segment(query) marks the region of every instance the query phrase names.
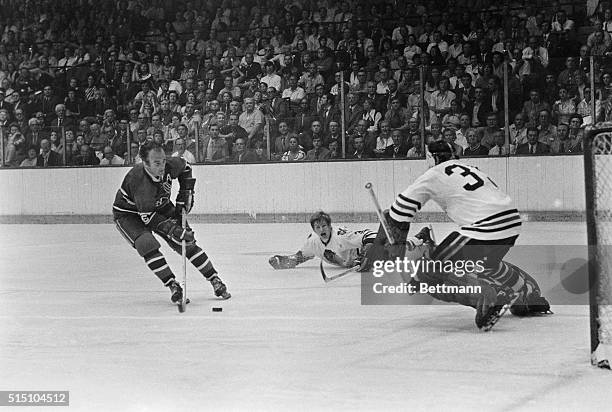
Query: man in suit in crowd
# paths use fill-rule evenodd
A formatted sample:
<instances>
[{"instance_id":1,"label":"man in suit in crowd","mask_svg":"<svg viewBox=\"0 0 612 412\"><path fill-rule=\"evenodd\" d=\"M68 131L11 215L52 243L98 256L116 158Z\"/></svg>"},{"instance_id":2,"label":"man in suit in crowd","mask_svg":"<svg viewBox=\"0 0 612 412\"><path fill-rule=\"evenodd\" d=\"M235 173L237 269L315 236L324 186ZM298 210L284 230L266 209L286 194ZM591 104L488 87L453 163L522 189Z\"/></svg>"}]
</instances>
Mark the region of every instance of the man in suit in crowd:
<instances>
[{"instance_id":1,"label":"man in suit in crowd","mask_svg":"<svg viewBox=\"0 0 612 412\"><path fill-rule=\"evenodd\" d=\"M523 144L519 145L516 150L516 154L529 154L533 155L538 154L545 154L550 153L550 147L546 144L538 141L539 133L538 129L534 127L529 127L527 130L527 138L528 142Z\"/></svg>"}]
</instances>

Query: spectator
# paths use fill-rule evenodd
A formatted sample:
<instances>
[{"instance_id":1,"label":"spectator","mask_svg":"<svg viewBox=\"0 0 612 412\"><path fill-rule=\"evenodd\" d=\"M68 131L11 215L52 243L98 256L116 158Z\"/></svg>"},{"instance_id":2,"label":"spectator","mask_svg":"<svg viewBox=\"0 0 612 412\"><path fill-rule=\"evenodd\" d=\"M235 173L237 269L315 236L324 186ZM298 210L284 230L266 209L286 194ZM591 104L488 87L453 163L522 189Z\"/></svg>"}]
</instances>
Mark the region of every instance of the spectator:
<instances>
[{"instance_id":1,"label":"spectator","mask_svg":"<svg viewBox=\"0 0 612 412\"><path fill-rule=\"evenodd\" d=\"M451 102L456 99L456 94L449 90L450 86L448 78L444 77L438 81L438 85L439 89L433 92L430 99L430 110L436 115L440 122L445 115L450 112L451 106Z\"/></svg>"},{"instance_id":2,"label":"spectator","mask_svg":"<svg viewBox=\"0 0 612 412\"><path fill-rule=\"evenodd\" d=\"M539 132L539 141L548 145L552 142L557 134L556 130L556 126L551 123L551 116L549 110L542 110L539 115L539 119L537 128Z\"/></svg>"},{"instance_id":3,"label":"spectator","mask_svg":"<svg viewBox=\"0 0 612 412\"><path fill-rule=\"evenodd\" d=\"M383 157L388 158L393 158L397 159L406 157L408 150L406 146L403 142L402 132L396 129L391 132L391 137L393 144L386 147L384 152Z\"/></svg>"},{"instance_id":4,"label":"spectator","mask_svg":"<svg viewBox=\"0 0 612 412\"><path fill-rule=\"evenodd\" d=\"M550 149L548 145L538 140L539 132L537 128L533 127L529 127L527 131L527 143L522 144L517 147L516 154L528 154L532 155L539 154L546 154L550 152Z\"/></svg>"},{"instance_id":5,"label":"spectator","mask_svg":"<svg viewBox=\"0 0 612 412\"><path fill-rule=\"evenodd\" d=\"M564 123L560 123L557 127L557 134L550 144L550 152L556 154L561 154L570 153L571 147L569 137L569 128L568 124Z\"/></svg>"},{"instance_id":6,"label":"spectator","mask_svg":"<svg viewBox=\"0 0 612 412\"><path fill-rule=\"evenodd\" d=\"M576 113L576 103L573 97L569 95L567 88L563 86L559 88L559 100L556 101L553 106L553 115L557 123L569 123L569 119L572 115Z\"/></svg>"},{"instance_id":7,"label":"spectator","mask_svg":"<svg viewBox=\"0 0 612 412\"><path fill-rule=\"evenodd\" d=\"M276 72L275 63L269 61L264 64L265 74L259 81L266 83L267 87L272 87L279 91L280 93L281 89L281 78Z\"/></svg>"},{"instance_id":8,"label":"spectator","mask_svg":"<svg viewBox=\"0 0 612 412\"><path fill-rule=\"evenodd\" d=\"M316 161L327 160L330 155L330 151L326 147L322 146L322 136L319 134L315 135L313 131L312 144L313 148L307 152L304 160L309 161Z\"/></svg>"},{"instance_id":9,"label":"spectator","mask_svg":"<svg viewBox=\"0 0 612 412\"><path fill-rule=\"evenodd\" d=\"M31 146L35 147L39 151L40 147L41 140L47 136L46 132L41 132L41 122L37 118L33 118L28 121L29 127L29 133L25 135L26 141L26 147L31 147Z\"/></svg>"},{"instance_id":10,"label":"spectator","mask_svg":"<svg viewBox=\"0 0 612 412\"><path fill-rule=\"evenodd\" d=\"M194 155L190 151L185 148L185 142L182 138L178 138L174 143L174 147L176 151L170 156L175 157L180 157L184 159L191 164L196 164L196 159Z\"/></svg>"},{"instance_id":11,"label":"spectator","mask_svg":"<svg viewBox=\"0 0 612 412\"><path fill-rule=\"evenodd\" d=\"M392 99L390 109L386 112L384 116L384 120L388 122L390 127L394 129L405 130L409 128L409 122L413 115L407 108L401 106L401 102L399 98L395 97L397 98Z\"/></svg>"},{"instance_id":12,"label":"spectator","mask_svg":"<svg viewBox=\"0 0 612 412\"><path fill-rule=\"evenodd\" d=\"M261 139L265 120L262 112L258 110L255 110L255 101L251 98L245 98L244 103L245 111L240 115L238 125L244 129L247 133L248 141L251 141L255 139Z\"/></svg>"},{"instance_id":13,"label":"spectator","mask_svg":"<svg viewBox=\"0 0 612 412\"><path fill-rule=\"evenodd\" d=\"M491 147L488 154L491 156L506 156L511 152L508 146L505 142L505 138L503 130L497 130L494 135L494 146Z\"/></svg>"},{"instance_id":14,"label":"spectator","mask_svg":"<svg viewBox=\"0 0 612 412\"><path fill-rule=\"evenodd\" d=\"M480 156L487 155L490 150L486 147L481 145L481 138L482 140L481 130L474 129L470 129L467 131L466 138L468 143L468 147L464 149L463 154L465 156Z\"/></svg>"},{"instance_id":15,"label":"spectator","mask_svg":"<svg viewBox=\"0 0 612 412\"><path fill-rule=\"evenodd\" d=\"M294 136L289 138L289 147L287 151L281 156L281 161L291 162L289 161L300 161L305 160L306 155L303 150L299 145L298 138Z\"/></svg>"},{"instance_id":16,"label":"spectator","mask_svg":"<svg viewBox=\"0 0 612 412\"><path fill-rule=\"evenodd\" d=\"M353 150L349 158L352 159L359 159L359 160L371 158L372 157L370 153L367 149L365 145L364 138L360 136L356 136L353 141Z\"/></svg>"},{"instance_id":17,"label":"spectator","mask_svg":"<svg viewBox=\"0 0 612 412\"><path fill-rule=\"evenodd\" d=\"M417 134L413 134L415 135L411 135L411 142L412 146L407 152L407 153L406 157L411 158L425 158L425 153L423 149L423 145L421 137Z\"/></svg>"},{"instance_id":18,"label":"spectator","mask_svg":"<svg viewBox=\"0 0 612 412\"><path fill-rule=\"evenodd\" d=\"M366 98L363 102L363 109L362 118L368 122L368 126L367 130L369 134L377 133L379 129L379 123L382 119L382 114L376 109L373 99Z\"/></svg>"},{"instance_id":19,"label":"spectator","mask_svg":"<svg viewBox=\"0 0 612 412\"><path fill-rule=\"evenodd\" d=\"M38 156L36 166L41 167L62 166L62 160L61 156L57 153L51 150L51 145L49 140L45 138L41 140L40 144L40 148L41 152Z\"/></svg>"},{"instance_id":20,"label":"spectator","mask_svg":"<svg viewBox=\"0 0 612 412\"><path fill-rule=\"evenodd\" d=\"M82 144L79 149L79 153L74 159L74 165L76 166L95 165L99 165L100 159L96 156L94 151L90 147L90 146L86 144Z\"/></svg>"},{"instance_id":21,"label":"spectator","mask_svg":"<svg viewBox=\"0 0 612 412\"><path fill-rule=\"evenodd\" d=\"M386 120L380 123L380 131L376 140L375 148L373 150L374 155L377 157L385 157L386 151L387 148L394 145L394 142L392 138L390 123ZM400 132L401 134L401 130L397 129L393 129Z\"/></svg>"},{"instance_id":22,"label":"spectator","mask_svg":"<svg viewBox=\"0 0 612 412\"><path fill-rule=\"evenodd\" d=\"M8 135L8 139L6 139L5 156L4 162L6 166L13 167L19 166L26 156L25 149L26 140L19 130L18 126L15 124L11 124Z\"/></svg>"},{"instance_id":23,"label":"spectator","mask_svg":"<svg viewBox=\"0 0 612 412\"><path fill-rule=\"evenodd\" d=\"M484 127L486 124L486 120L488 116L492 111L492 108L489 102L486 98L485 90L479 86L474 89L474 100L467 103L465 108L472 120L472 127Z\"/></svg>"},{"instance_id":24,"label":"spectator","mask_svg":"<svg viewBox=\"0 0 612 412\"><path fill-rule=\"evenodd\" d=\"M305 90L298 86L298 78L295 74L289 75L288 83L288 87L283 90L281 97L286 100L289 104L290 109L295 112L300 103L306 96Z\"/></svg>"},{"instance_id":25,"label":"spectator","mask_svg":"<svg viewBox=\"0 0 612 412\"><path fill-rule=\"evenodd\" d=\"M240 137L236 139L233 150L233 154L230 160L235 163L251 163L256 162L259 160L257 155L251 150L246 148L246 139Z\"/></svg>"},{"instance_id":26,"label":"spectator","mask_svg":"<svg viewBox=\"0 0 612 412\"><path fill-rule=\"evenodd\" d=\"M307 153L314 147L314 140L318 138L321 145L325 142L324 137L322 130L321 122L315 119L311 124L309 131L302 133L298 136L300 145Z\"/></svg>"},{"instance_id":27,"label":"spectator","mask_svg":"<svg viewBox=\"0 0 612 412\"><path fill-rule=\"evenodd\" d=\"M213 123L210 127L209 134L203 139L202 148L202 157L205 162L224 162L228 160L229 152L227 141L219 136L219 126Z\"/></svg>"},{"instance_id":28,"label":"spectator","mask_svg":"<svg viewBox=\"0 0 612 412\"><path fill-rule=\"evenodd\" d=\"M35 167L37 166L38 158L38 152L36 147L30 147L27 151L27 157L21 162L19 166L22 167Z\"/></svg>"},{"instance_id":29,"label":"spectator","mask_svg":"<svg viewBox=\"0 0 612 412\"><path fill-rule=\"evenodd\" d=\"M459 157L463 156L463 147L457 144L456 141L456 131L450 128L446 128L443 132L444 141L448 143L451 147L455 156Z\"/></svg>"},{"instance_id":30,"label":"spectator","mask_svg":"<svg viewBox=\"0 0 612 412\"><path fill-rule=\"evenodd\" d=\"M124 163L124 165L129 166L127 165L132 166L142 162L142 160L139 155L139 146L137 142L131 142L130 145L130 151L129 155L126 151L124 158L125 158Z\"/></svg>"},{"instance_id":31,"label":"spectator","mask_svg":"<svg viewBox=\"0 0 612 412\"><path fill-rule=\"evenodd\" d=\"M240 138L248 142L248 133L244 128L239 125L239 115L235 114L229 114L229 121L227 125L221 127L219 135L227 141L230 155L232 154L233 147L236 140Z\"/></svg>"},{"instance_id":32,"label":"spectator","mask_svg":"<svg viewBox=\"0 0 612 412\"><path fill-rule=\"evenodd\" d=\"M481 128L481 132L482 136L481 144L489 149L495 145L495 140L496 140L494 136L496 132L500 129L497 121L497 117L494 113L490 113L486 119L486 127Z\"/></svg>"},{"instance_id":33,"label":"spectator","mask_svg":"<svg viewBox=\"0 0 612 412\"><path fill-rule=\"evenodd\" d=\"M115 165L123 165L124 163L124 159L115 154L111 146L105 146L103 150L103 158L101 159L99 164L102 166Z\"/></svg>"},{"instance_id":34,"label":"spectator","mask_svg":"<svg viewBox=\"0 0 612 412\"><path fill-rule=\"evenodd\" d=\"M329 142L328 148L330 153L329 154L329 160L340 159L342 158L337 139Z\"/></svg>"},{"instance_id":35,"label":"spectator","mask_svg":"<svg viewBox=\"0 0 612 412\"><path fill-rule=\"evenodd\" d=\"M568 136L569 153L581 153L583 149L583 143L584 131L581 126L582 126L582 120L579 115L575 114L570 118Z\"/></svg>"},{"instance_id":36,"label":"spectator","mask_svg":"<svg viewBox=\"0 0 612 412\"><path fill-rule=\"evenodd\" d=\"M546 110L550 111L550 107L547 103L540 100L540 94L538 90L532 89L529 94L530 99L524 103L522 111L524 115L526 122L527 126L537 126L539 118L540 113L542 110Z\"/></svg>"}]
</instances>

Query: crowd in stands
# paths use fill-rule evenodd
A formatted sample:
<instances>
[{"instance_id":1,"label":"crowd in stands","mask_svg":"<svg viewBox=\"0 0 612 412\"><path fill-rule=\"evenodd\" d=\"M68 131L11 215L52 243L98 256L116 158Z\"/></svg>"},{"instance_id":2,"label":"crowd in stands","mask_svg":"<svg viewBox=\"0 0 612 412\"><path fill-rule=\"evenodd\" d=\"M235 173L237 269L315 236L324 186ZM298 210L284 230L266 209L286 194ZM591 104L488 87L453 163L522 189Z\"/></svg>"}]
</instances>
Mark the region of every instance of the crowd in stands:
<instances>
[{"instance_id":1,"label":"crowd in stands","mask_svg":"<svg viewBox=\"0 0 612 412\"><path fill-rule=\"evenodd\" d=\"M3 166L128 165L140 162L138 147L151 139L163 146L169 156L181 156L191 162L243 162L389 158L424 158L429 141L446 139L458 156L504 156L516 154L581 153L584 125L612 119L612 3L567 1L419 0L305 0L5 0L0 13L0 126Z\"/></svg>"}]
</instances>

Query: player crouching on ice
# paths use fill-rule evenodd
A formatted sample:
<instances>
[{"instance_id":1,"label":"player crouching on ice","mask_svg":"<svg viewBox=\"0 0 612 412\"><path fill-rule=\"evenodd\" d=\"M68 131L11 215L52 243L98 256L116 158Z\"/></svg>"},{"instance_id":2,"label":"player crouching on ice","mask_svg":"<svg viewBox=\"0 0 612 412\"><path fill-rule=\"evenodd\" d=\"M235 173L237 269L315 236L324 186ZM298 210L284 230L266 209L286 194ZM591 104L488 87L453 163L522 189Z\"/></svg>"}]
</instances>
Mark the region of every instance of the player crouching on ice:
<instances>
[{"instance_id":1,"label":"player crouching on ice","mask_svg":"<svg viewBox=\"0 0 612 412\"><path fill-rule=\"evenodd\" d=\"M190 165L183 158L173 157L166 158L163 148L153 143L141 146L139 153L144 162L133 167L126 175L117 193L113 206L113 215L117 229L144 259L146 264L171 292L171 302L181 302L183 291L159 249L161 245L153 235L153 232L163 238L173 250L181 255L182 240L186 240L186 257L211 284L216 296L226 299L231 297L205 252L196 244L194 233L190 227L183 228L181 224L181 214L183 209L188 214L193 207L195 182ZM172 179L178 179L180 187L176 200L176 207L170 202Z\"/></svg>"},{"instance_id":2,"label":"player crouching on ice","mask_svg":"<svg viewBox=\"0 0 612 412\"><path fill-rule=\"evenodd\" d=\"M458 286L454 290L462 290L461 286L480 286L481 294L455 293L430 293L434 298L473 307L477 310L475 321L478 329L489 330L510 306L511 313L518 316L551 313L549 304L540 294L540 289L535 279L516 266L502 260L519 236L522 221L509 196L501 191L490 177L475 167L463 163L453 158L451 149L447 143L439 141L430 144L428 148L436 163L397 197L389 210L384 212L392 239L397 243L390 245L381 224L374 243L367 255L367 261L403 259L407 249L412 252L411 259L418 259L424 254L430 260L437 262L480 261L481 271L459 276L455 273L440 271L440 265L430 265L429 270L411 276L410 281L418 284ZM437 246L433 245L429 228L425 228L413 237L408 237L409 227L416 214L430 200L435 201L460 228L452 232Z\"/></svg>"},{"instance_id":3,"label":"player crouching on ice","mask_svg":"<svg viewBox=\"0 0 612 412\"><path fill-rule=\"evenodd\" d=\"M294 254L289 256L275 255L269 258L270 265L276 269L290 269L315 257L334 265L349 268L362 265L364 256L376 237L376 233L368 229L353 231L340 227L334 229L331 224L331 218L327 213L320 211L312 215L310 219L310 224L313 231L307 238L301 249Z\"/></svg>"}]
</instances>

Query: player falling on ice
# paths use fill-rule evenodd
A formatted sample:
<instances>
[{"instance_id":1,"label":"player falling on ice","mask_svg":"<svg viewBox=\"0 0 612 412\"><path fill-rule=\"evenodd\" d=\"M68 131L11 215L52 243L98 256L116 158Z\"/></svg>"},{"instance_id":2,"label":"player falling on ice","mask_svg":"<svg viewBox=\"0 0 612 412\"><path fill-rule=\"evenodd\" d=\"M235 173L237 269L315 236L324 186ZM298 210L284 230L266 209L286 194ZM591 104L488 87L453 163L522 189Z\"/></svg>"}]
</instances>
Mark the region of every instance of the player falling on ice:
<instances>
[{"instance_id":1,"label":"player falling on ice","mask_svg":"<svg viewBox=\"0 0 612 412\"><path fill-rule=\"evenodd\" d=\"M411 278L411 282L423 282L431 285L481 286L482 294L429 293L441 301L454 302L473 307L477 310L475 322L479 329L489 330L510 306L511 312L518 316L550 313L550 305L540 294L540 287L533 278L516 266L502 260L519 236L522 220L510 197L499 189L490 177L475 167L463 163L453 158L451 149L446 142L434 142L427 146L436 163L399 195L385 215L392 235L399 245L389 245L382 226L368 255L368 261L404 258L406 249L425 244L431 246L426 255L434 261L482 261L484 269L482 273L460 276L443 272L422 271ZM429 229L425 228L414 237L407 237L410 224L417 213L430 199L438 204L459 227L434 248Z\"/></svg>"},{"instance_id":2,"label":"player falling on ice","mask_svg":"<svg viewBox=\"0 0 612 412\"><path fill-rule=\"evenodd\" d=\"M216 296L226 299L231 297L206 253L196 243L193 230L187 226L184 230L180 222L182 209L188 214L193 207L195 182L190 165L183 158L173 157L166 158L163 148L153 143L140 147L139 155L144 161L135 166L127 173L116 195L113 207L113 215L117 229L144 259L146 264L171 292L171 302L176 303L181 301L183 291L159 249L161 245L153 235L153 232L163 238L173 250L180 254L182 241L186 241L186 257L211 284ZM175 207L170 199L173 179L178 179L180 185Z\"/></svg>"},{"instance_id":3,"label":"player falling on ice","mask_svg":"<svg viewBox=\"0 0 612 412\"><path fill-rule=\"evenodd\" d=\"M320 211L312 215L310 219L310 224L313 231L307 238L301 249L294 254L287 256L277 255L270 257L269 262L275 269L290 269L315 257L334 265L349 268L361 265L366 252L376 237L376 233L368 229L352 231L342 227L332 228L331 219L327 213Z\"/></svg>"}]
</instances>

